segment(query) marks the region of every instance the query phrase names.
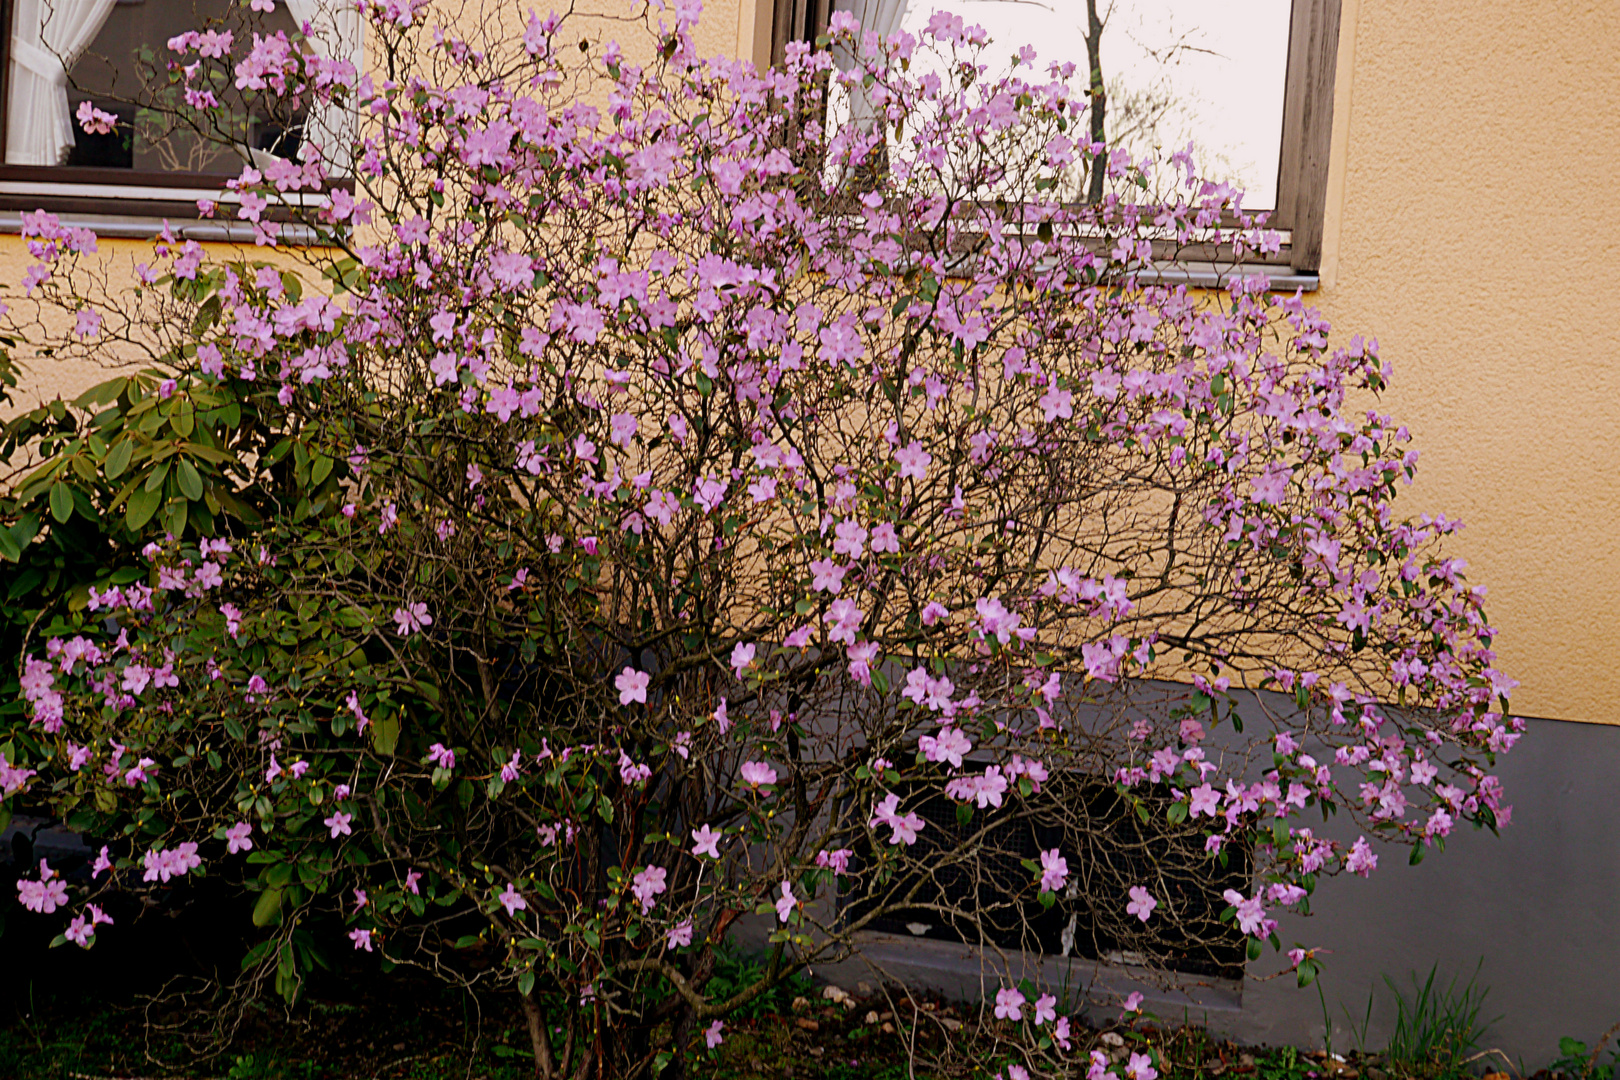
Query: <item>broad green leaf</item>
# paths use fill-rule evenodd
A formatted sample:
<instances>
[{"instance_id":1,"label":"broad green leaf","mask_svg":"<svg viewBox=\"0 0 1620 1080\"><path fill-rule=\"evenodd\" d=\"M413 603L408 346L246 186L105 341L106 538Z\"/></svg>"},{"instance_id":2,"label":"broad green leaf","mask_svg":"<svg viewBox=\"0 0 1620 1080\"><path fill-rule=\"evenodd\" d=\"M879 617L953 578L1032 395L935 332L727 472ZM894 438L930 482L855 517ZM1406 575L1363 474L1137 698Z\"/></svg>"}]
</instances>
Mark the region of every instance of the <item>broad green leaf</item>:
<instances>
[{"instance_id":1,"label":"broad green leaf","mask_svg":"<svg viewBox=\"0 0 1620 1080\"><path fill-rule=\"evenodd\" d=\"M135 439L127 436L113 446L105 461L104 468L105 476L109 479L115 479L123 473L129 465L135 448Z\"/></svg>"},{"instance_id":2,"label":"broad green leaf","mask_svg":"<svg viewBox=\"0 0 1620 1080\"><path fill-rule=\"evenodd\" d=\"M64 482L58 482L50 488L49 500L52 516L60 523L66 523L72 515L73 507L73 502L70 490Z\"/></svg>"},{"instance_id":3,"label":"broad green leaf","mask_svg":"<svg viewBox=\"0 0 1620 1080\"><path fill-rule=\"evenodd\" d=\"M272 924L279 916L283 894L281 889L273 888L263 892L255 905L252 914L252 924L258 927L264 927Z\"/></svg>"},{"instance_id":4,"label":"broad green leaf","mask_svg":"<svg viewBox=\"0 0 1620 1080\"><path fill-rule=\"evenodd\" d=\"M387 756L393 756L402 725L397 717L373 719L371 726L373 748L377 753Z\"/></svg>"},{"instance_id":5,"label":"broad green leaf","mask_svg":"<svg viewBox=\"0 0 1620 1080\"><path fill-rule=\"evenodd\" d=\"M129 497L125 515L125 524L132 532L140 530L154 515L162 502L161 493L142 487Z\"/></svg>"},{"instance_id":6,"label":"broad green leaf","mask_svg":"<svg viewBox=\"0 0 1620 1080\"><path fill-rule=\"evenodd\" d=\"M182 458L178 462L176 473L180 489L187 498L193 500L198 500L202 498L204 488L202 480L195 467L189 460Z\"/></svg>"}]
</instances>

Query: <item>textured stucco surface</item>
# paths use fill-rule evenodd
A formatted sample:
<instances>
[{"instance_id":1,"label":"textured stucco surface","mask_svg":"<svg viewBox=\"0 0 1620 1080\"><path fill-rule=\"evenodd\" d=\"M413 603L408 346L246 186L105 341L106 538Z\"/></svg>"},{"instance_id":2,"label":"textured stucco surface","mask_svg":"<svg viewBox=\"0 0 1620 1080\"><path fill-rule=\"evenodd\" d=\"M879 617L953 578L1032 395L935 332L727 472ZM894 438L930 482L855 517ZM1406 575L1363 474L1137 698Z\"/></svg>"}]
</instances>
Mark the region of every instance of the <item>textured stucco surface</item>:
<instances>
[{"instance_id":1,"label":"textured stucco surface","mask_svg":"<svg viewBox=\"0 0 1620 1080\"><path fill-rule=\"evenodd\" d=\"M1470 562L1470 579L1486 584L1503 664L1522 682L1513 704L1529 716L1620 723L1620 671L1612 657L1620 638L1620 303L1614 298L1620 250L1611 237L1620 213L1620 63L1620 4L1597 2L1534 5L1494 0L1346 0L1335 106L1335 133L1324 281L1316 301L1336 327L1377 336L1396 377L1384 405L1410 424L1421 452L1418 481L1402 501L1467 522L1455 549Z\"/></svg>"}]
</instances>

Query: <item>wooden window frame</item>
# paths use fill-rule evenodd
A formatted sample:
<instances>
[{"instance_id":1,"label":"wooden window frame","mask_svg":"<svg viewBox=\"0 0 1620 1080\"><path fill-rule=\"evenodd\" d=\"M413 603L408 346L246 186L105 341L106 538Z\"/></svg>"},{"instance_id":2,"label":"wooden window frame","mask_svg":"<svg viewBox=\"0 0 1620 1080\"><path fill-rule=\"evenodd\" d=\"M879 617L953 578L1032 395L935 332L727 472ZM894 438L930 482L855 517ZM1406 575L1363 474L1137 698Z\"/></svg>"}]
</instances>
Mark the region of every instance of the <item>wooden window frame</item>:
<instances>
[{"instance_id":1,"label":"wooden window frame","mask_svg":"<svg viewBox=\"0 0 1620 1080\"><path fill-rule=\"evenodd\" d=\"M1271 225L1290 234L1287 263L1296 274L1315 275L1321 267L1342 0L1292 0L1283 107L1276 204L1271 217ZM770 19L770 63L782 64L788 41L813 41L825 31L832 0L759 0L759 17Z\"/></svg>"}]
</instances>

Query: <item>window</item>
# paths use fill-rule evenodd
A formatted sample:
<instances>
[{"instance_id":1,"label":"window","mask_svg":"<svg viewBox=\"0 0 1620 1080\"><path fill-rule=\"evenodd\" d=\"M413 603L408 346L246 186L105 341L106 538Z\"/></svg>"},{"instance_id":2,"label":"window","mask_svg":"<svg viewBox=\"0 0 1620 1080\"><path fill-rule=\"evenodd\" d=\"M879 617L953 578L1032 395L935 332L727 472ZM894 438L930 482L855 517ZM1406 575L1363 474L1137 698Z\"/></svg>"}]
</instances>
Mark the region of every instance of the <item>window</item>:
<instances>
[{"instance_id":1,"label":"window","mask_svg":"<svg viewBox=\"0 0 1620 1080\"><path fill-rule=\"evenodd\" d=\"M1042 793L1015 810L1015 802L962 820L955 805L934 784L902 784L894 789L927 825L885 876L872 873L884 853L857 842L852 875L841 880L840 910L848 922L869 918L865 930L927 939L990 946L1050 957L1073 957L1139 966L1151 963L1185 974L1234 979L1242 977L1247 942L1235 922L1221 922L1226 889L1251 890L1251 854L1232 845L1219 860L1205 853L1204 830L1193 823L1171 824L1163 813L1172 801L1167 791L1145 792L1143 817L1106 781L1076 776L1050 778ZM1040 904L1031 865L1052 848L1065 853L1072 877L1051 907ZM1143 923L1126 912L1129 885L1144 884L1175 918ZM980 844L968 843L981 830Z\"/></svg>"},{"instance_id":2,"label":"window","mask_svg":"<svg viewBox=\"0 0 1620 1080\"><path fill-rule=\"evenodd\" d=\"M0 170L0 210L29 210L42 207L65 214L195 218L198 197L219 198L224 183L250 162L261 165L278 156L295 159L306 153L306 134L324 145L348 134L349 117L328 109L314 116L306 109L276 111L244 96L223 72L251 49L254 34L296 36L307 25L311 46L325 56L358 58L361 19L353 7L324 0L278 0L265 11L254 10L240 0L13 0L4 6L9 31L0 42L6 74L0 108L0 140L5 150ZM183 77L170 66L183 55L170 49L170 39L196 29L231 33L229 53L213 57L221 72L211 88L240 118L227 130L211 123L204 112L186 107ZM116 118L109 131L87 133L76 118L84 104Z\"/></svg>"},{"instance_id":3,"label":"window","mask_svg":"<svg viewBox=\"0 0 1620 1080\"><path fill-rule=\"evenodd\" d=\"M1100 64L1109 101L1107 138L1143 151L1156 141L1167 153L1197 135L1205 168L1250 192L1245 209L1273 209L1271 223L1291 240L1279 254L1268 258L1310 275L1320 264L1341 0L1095 0L1102 23ZM1077 63L1076 89L1088 84L1086 4L1035 5L1009 0L960 0L951 10L986 27L1005 54L1029 41L1041 48L1041 62L1064 57ZM782 61L788 41L811 41L824 32L833 11L849 10L865 28L888 34L897 28L917 32L937 5L929 0L761 0L772 7L772 62ZM831 114L859 119L861 104L828 104Z\"/></svg>"}]
</instances>

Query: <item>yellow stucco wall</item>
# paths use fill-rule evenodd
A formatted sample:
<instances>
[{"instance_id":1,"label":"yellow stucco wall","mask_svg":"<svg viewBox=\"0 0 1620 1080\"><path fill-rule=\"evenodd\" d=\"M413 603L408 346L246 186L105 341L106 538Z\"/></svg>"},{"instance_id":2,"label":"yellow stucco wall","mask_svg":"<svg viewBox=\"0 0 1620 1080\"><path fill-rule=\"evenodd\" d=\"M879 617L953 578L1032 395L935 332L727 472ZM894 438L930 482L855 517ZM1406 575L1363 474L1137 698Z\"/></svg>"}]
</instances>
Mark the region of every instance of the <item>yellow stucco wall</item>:
<instances>
[{"instance_id":1,"label":"yellow stucco wall","mask_svg":"<svg viewBox=\"0 0 1620 1080\"><path fill-rule=\"evenodd\" d=\"M1376 335L1397 376L1386 406L1410 424L1422 453L1418 481L1403 500L1468 522L1455 547L1470 563L1472 580L1486 584L1504 667L1522 681L1513 705L1526 715L1620 724L1620 528L1620 247L1611 240L1620 214L1620 5L1608 0L1526 6L1506 0L1344 0L1322 288L1316 301L1336 326Z\"/></svg>"},{"instance_id":2,"label":"yellow stucco wall","mask_svg":"<svg viewBox=\"0 0 1620 1080\"><path fill-rule=\"evenodd\" d=\"M1384 405L1411 425L1422 453L1419 482L1403 498L1410 510L1444 512L1470 523L1456 544L1478 582L1486 583L1504 665L1523 682L1514 699L1517 711L1533 716L1620 724L1620 670L1608 653L1620 643L1620 300L1620 247L1607 240L1620 216L1620 5L1606 0L1527 7L1507 0L1344 0L1322 288L1315 300L1340 329L1377 336L1397 375ZM708 0L698 36L703 52L768 56L768 0ZM27 379L25 400L76 392L93 380L92 372L39 368ZM15 237L0 238L0 280L17 281L28 260ZM618 0L588 0L585 10L615 8Z\"/></svg>"}]
</instances>

